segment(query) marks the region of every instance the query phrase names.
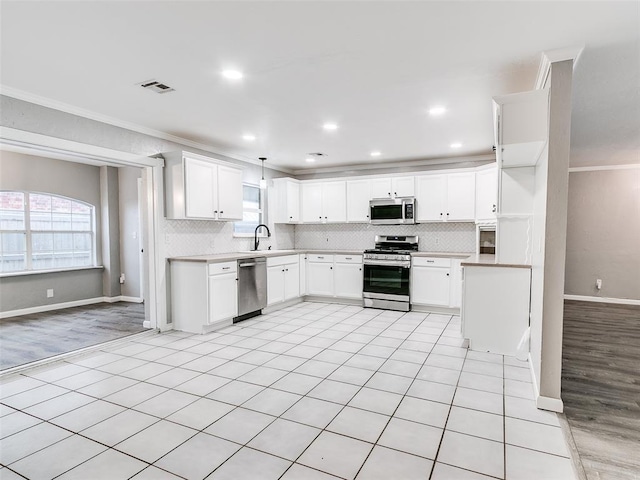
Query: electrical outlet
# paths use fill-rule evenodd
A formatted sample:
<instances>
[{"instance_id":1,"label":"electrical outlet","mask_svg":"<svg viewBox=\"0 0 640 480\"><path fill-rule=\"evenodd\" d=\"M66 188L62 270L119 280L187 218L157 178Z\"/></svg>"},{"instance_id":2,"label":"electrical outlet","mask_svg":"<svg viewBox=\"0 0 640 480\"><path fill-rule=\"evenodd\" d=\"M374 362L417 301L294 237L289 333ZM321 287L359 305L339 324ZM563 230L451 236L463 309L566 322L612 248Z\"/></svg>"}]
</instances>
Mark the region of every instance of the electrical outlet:
<instances>
[{"instance_id":1,"label":"electrical outlet","mask_svg":"<svg viewBox=\"0 0 640 480\"><path fill-rule=\"evenodd\" d=\"M47 298L53 298L54 296L54 289L47 289L46 294L47 294Z\"/></svg>"},{"instance_id":2,"label":"electrical outlet","mask_svg":"<svg viewBox=\"0 0 640 480\"><path fill-rule=\"evenodd\" d=\"M436 237L435 240L435 245L439 245L439 238Z\"/></svg>"},{"instance_id":3,"label":"electrical outlet","mask_svg":"<svg viewBox=\"0 0 640 480\"><path fill-rule=\"evenodd\" d=\"M596 288L599 290L603 289L602 288L602 281L601 279L597 279L596 282Z\"/></svg>"},{"instance_id":4,"label":"electrical outlet","mask_svg":"<svg viewBox=\"0 0 640 480\"><path fill-rule=\"evenodd\" d=\"M123 273L122 272L119 278L119 282L120 284L124 284L125 282L125 274Z\"/></svg>"}]
</instances>

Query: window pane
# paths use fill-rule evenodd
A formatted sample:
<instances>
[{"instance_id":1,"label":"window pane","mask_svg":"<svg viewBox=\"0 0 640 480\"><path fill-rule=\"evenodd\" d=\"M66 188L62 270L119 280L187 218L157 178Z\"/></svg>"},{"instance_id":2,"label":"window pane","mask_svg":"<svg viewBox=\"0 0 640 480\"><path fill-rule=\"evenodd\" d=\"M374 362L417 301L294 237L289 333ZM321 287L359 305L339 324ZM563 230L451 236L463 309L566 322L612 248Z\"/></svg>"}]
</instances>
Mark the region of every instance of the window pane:
<instances>
[{"instance_id":1,"label":"window pane","mask_svg":"<svg viewBox=\"0 0 640 480\"><path fill-rule=\"evenodd\" d=\"M85 233L73 233L73 247L74 251L91 251L92 238L91 234Z\"/></svg>"},{"instance_id":2,"label":"window pane","mask_svg":"<svg viewBox=\"0 0 640 480\"><path fill-rule=\"evenodd\" d=\"M49 252L54 250L53 233L33 233L31 243L32 241L32 248L33 252Z\"/></svg>"},{"instance_id":3,"label":"window pane","mask_svg":"<svg viewBox=\"0 0 640 480\"><path fill-rule=\"evenodd\" d=\"M30 224L32 230L51 230L52 227L51 222L51 212L36 212L31 209L30 216Z\"/></svg>"},{"instance_id":4,"label":"window pane","mask_svg":"<svg viewBox=\"0 0 640 480\"><path fill-rule=\"evenodd\" d=\"M255 229L258 224L254 222L248 222L243 221L239 222L235 222L234 227L234 232L237 233L247 233L254 234L255 230Z\"/></svg>"},{"instance_id":5,"label":"window pane","mask_svg":"<svg viewBox=\"0 0 640 480\"><path fill-rule=\"evenodd\" d=\"M21 192L10 192L4 191L0 193L0 229L7 230L24 230L24 194Z\"/></svg>"},{"instance_id":6,"label":"window pane","mask_svg":"<svg viewBox=\"0 0 640 480\"><path fill-rule=\"evenodd\" d=\"M55 252L53 260L53 268L67 268L73 266L73 254L70 252Z\"/></svg>"},{"instance_id":7,"label":"window pane","mask_svg":"<svg viewBox=\"0 0 640 480\"><path fill-rule=\"evenodd\" d=\"M91 251L86 251L84 252L75 252L74 254L73 261L73 265L76 266L88 266L92 265Z\"/></svg>"},{"instance_id":8,"label":"window pane","mask_svg":"<svg viewBox=\"0 0 640 480\"><path fill-rule=\"evenodd\" d=\"M26 254L4 254L0 256L0 271L5 272L21 271L26 269Z\"/></svg>"},{"instance_id":9,"label":"window pane","mask_svg":"<svg viewBox=\"0 0 640 480\"><path fill-rule=\"evenodd\" d=\"M77 231L92 231L91 224L91 214L78 214L74 213L72 217L72 230Z\"/></svg>"},{"instance_id":10,"label":"window pane","mask_svg":"<svg viewBox=\"0 0 640 480\"><path fill-rule=\"evenodd\" d=\"M73 234L69 233L53 233L54 237L53 250L57 252L72 252L74 247L73 244Z\"/></svg>"},{"instance_id":11,"label":"window pane","mask_svg":"<svg viewBox=\"0 0 640 480\"><path fill-rule=\"evenodd\" d=\"M62 197L52 196L51 199L51 211L55 213L71 213L71 204L72 204L71 200Z\"/></svg>"},{"instance_id":12,"label":"window pane","mask_svg":"<svg viewBox=\"0 0 640 480\"><path fill-rule=\"evenodd\" d=\"M33 253L32 258L32 269L36 270L43 269L49 269L54 268L54 256L53 252L36 252L38 253Z\"/></svg>"},{"instance_id":13,"label":"window pane","mask_svg":"<svg viewBox=\"0 0 640 480\"><path fill-rule=\"evenodd\" d=\"M29 204L31 212L50 212L51 210L52 199L51 195L38 194L31 193L29 196Z\"/></svg>"},{"instance_id":14,"label":"window pane","mask_svg":"<svg viewBox=\"0 0 640 480\"><path fill-rule=\"evenodd\" d=\"M26 251L26 233L5 233L0 234L2 242L1 245L2 252L5 254L18 253L22 253Z\"/></svg>"},{"instance_id":15,"label":"window pane","mask_svg":"<svg viewBox=\"0 0 640 480\"><path fill-rule=\"evenodd\" d=\"M52 230L71 230L71 213L64 213L52 212Z\"/></svg>"},{"instance_id":16,"label":"window pane","mask_svg":"<svg viewBox=\"0 0 640 480\"><path fill-rule=\"evenodd\" d=\"M75 214L85 214L87 215L91 213L91 206L88 205L80 202L72 202L72 212L75 217Z\"/></svg>"}]
</instances>

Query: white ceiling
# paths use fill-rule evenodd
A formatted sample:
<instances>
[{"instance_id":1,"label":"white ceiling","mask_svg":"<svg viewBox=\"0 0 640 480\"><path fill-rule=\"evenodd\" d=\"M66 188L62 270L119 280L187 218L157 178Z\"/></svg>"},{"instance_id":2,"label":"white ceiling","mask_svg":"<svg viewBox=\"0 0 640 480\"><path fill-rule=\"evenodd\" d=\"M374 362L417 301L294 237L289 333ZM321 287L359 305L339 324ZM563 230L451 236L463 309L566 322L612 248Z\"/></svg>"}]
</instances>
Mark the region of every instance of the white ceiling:
<instances>
[{"instance_id":1,"label":"white ceiling","mask_svg":"<svg viewBox=\"0 0 640 480\"><path fill-rule=\"evenodd\" d=\"M204 144L239 159L266 156L271 164L294 169L489 154L493 143L491 96L533 89L541 51L585 44L585 51L576 70L575 96L573 136L580 139L580 163L590 164L594 142L623 143L627 150L640 143L633 129L640 121L638 95L638 2L340 2L318 1L280 2L167 2L153 1L131 2L2 2L1 82L6 93L27 98L32 95ZM176 89L160 96L135 85L154 78ZM242 69L246 77L234 83L219 76L224 68ZM426 114L432 105L446 105L447 113L437 119ZM312 164L304 163L308 152L323 152L329 156ZM339 124L338 131L324 132L322 124L330 121ZM599 113L605 108L608 126L603 133ZM256 142L248 143L241 138L246 132L256 135ZM615 110L616 103L627 108L622 119ZM452 141L464 144L458 151L450 148ZM374 159L368 153L379 149L383 154ZM630 163L631 153L615 162Z\"/></svg>"}]
</instances>

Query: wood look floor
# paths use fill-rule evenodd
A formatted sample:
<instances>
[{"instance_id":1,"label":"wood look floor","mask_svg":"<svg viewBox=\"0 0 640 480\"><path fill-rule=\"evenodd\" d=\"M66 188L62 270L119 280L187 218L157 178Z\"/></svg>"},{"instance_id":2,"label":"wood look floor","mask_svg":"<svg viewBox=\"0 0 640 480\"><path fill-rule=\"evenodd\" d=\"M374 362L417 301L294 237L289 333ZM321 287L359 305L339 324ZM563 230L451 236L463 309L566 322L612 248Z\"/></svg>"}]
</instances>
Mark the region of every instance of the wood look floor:
<instances>
[{"instance_id":1,"label":"wood look floor","mask_svg":"<svg viewBox=\"0 0 640 480\"><path fill-rule=\"evenodd\" d=\"M572 301L565 301L564 314L562 393L566 415L588 480L640 480L640 307L622 305Z\"/></svg>"},{"instance_id":2,"label":"wood look floor","mask_svg":"<svg viewBox=\"0 0 640 480\"><path fill-rule=\"evenodd\" d=\"M27 315L0 320L0 370L24 364L124 337L144 331L144 304L124 302L117 303L104 303Z\"/></svg>"}]
</instances>

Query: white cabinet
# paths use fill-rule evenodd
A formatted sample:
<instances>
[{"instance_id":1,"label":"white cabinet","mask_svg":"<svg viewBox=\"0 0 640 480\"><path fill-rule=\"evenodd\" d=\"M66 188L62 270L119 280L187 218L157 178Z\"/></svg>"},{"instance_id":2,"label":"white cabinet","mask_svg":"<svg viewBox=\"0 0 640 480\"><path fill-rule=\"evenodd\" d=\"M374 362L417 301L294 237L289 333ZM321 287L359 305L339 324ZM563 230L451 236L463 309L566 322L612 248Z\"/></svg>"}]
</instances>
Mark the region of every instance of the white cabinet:
<instances>
[{"instance_id":1,"label":"white cabinet","mask_svg":"<svg viewBox=\"0 0 640 480\"><path fill-rule=\"evenodd\" d=\"M307 264L307 294L321 296L334 296L334 282L333 259L333 255L323 255L309 254Z\"/></svg>"},{"instance_id":2,"label":"white cabinet","mask_svg":"<svg viewBox=\"0 0 640 480\"><path fill-rule=\"evenodd\" d=\"M490 167L476 172L476 212L475 216L476 220L494 220L496 217L498 190L497 176L498 174L497 169L494 165Z\"/></svg>"},{"instance_id":3,"label":"white cabinet","mask_svg":"<svg viewBox=\"0 0 640 480\"><path fill-rule=\"evenodd\" d=\"M494 97L494 124L496 151L496 155L499 166L503 168L526 166L532 166L536 164L546 144L548 137L548 119L549 89L542 89L533 91Z\"/></svg>"},{"instance_id":4,"label":"white cabinet","mask_svg":"<svg viewBox=\"0 0 640 480\"><path fill-rule=\"evenodd\" d=\"M473 221L475 217L475 172L464 172L461 173L416 176L417 222L443 221Z\"/></svg>"},{"instance_id":5,"label":"white cabinet","mask_svg":"<svg viewBox=\"0 0 640 480\"><path fill-rule=\"evenodd\" d=\"M171 319L174 329L194 333L205 333L217 324L230 323L233 317L237 316L237 261L207 264L203 262L172 260L170 264L170 277Z\"/></svg>"},{"instance_id":6,"label":"white cabinet","mask_svg":"<svg viewBox=\"0 0 640 480\"><path fill-rule=\"evenodd\" d=\"M411 303L426 305L443 306L450 306L451 270L451 260L447 258L437 258L417 257L412 260L412 267L411 272L412 276L411 285Z\"/></svg>"},{"instance_id":7,"label":"white cabinet","mask_svg":"<svg viewBox=\"0 0 640 480\"><path fill-rule=\"evenodd\" d=\"M267 258L267 304L271 305L283 302L300 296L300 278L299 255L288 255L280 257L271 257Z\"/></svg>"},{"instance_id":8,"label":"white cabinet","mask_svg":"<svg viewBox=\"0 0 640 480\"><path fill-rule=\"evenodd\" d=\"M449 305L454 308L460 308L462 300L462 274L461 259L456 259L452 258L451 261L450 288L450 298Z\"/></svg>"},{"instance_id":9,"label":"white cabinet","mask_svg":"<svg viewBox=\"0 0 640 480\"><path fill-rule=\"evenodd\" d=\"M223 273L209 276L208 282L209 324L211 324L237 316L237 275L235 271L230 273Z\"/></svg>"},{"instance_id":10,"label":"white cabinet","mask_svg":"<svg viewBox=\"0 0 640 480\"><path fill-rule=\"evenodd\" d=\"M165 154L165 214L168 219L236 220L241 220L243 211L242 204L243 195L242 188L242 170L231 165L220 163L211 158L185 152L171 152Z\"/></svg>"},{"instance_id":11,"label":"white cabinet","mask_svg":"<svg viewBox=\"0 0 640 480\"><path fill-rule=\"evenodd\" d=\"M346 222L346 181L331 181L333 182L302 183L302 221L309 223L327 223Z\"/></svg>"},{"instance_id":12,"label":"white cabinet","mask_svg":"<svg viewBox=\"0 0 640 480\"><path fill-rule=\"evenodd\" d=\"M334 276L335 294L337 297L358 299L362 299L363 287L363 273L362 256L358 255L335 255L334 268Z\"/></svg>"},{"instance_id":13,"label":"white cabinet","mask_svg":"<svg viewBox=\"0 0 640 480\"><path fill-rule=\"evenodd\" d=\"M347 209L347 222L369 222L370 217L369 203L372 197L371 192L371 181L367 179L363 180L346 181L347 195L346 203Z\"/></svg>"},{"instance_id":14,"label":"white cabinet","mask_svg":"<svg viewBox=\"0 0 640 480\"><path fill-rule=\"evenodd\" d=\"M274 213L274 223L296 223L300 222L300 182L290 178L284 178L280 179L274 179L274 187L276 202Z\"/></svg>"},{"instance_id":15,"label":"white cabinet","mask_svg":"<svg viewBox=\"0 0 640 480\"><path fill-rule=\"evenodd\" d=\"M362 260L362 255L344 255L308 254L306 269L307 273L306 294L311 295L358 299L362 298L363 279Z\"/></svg>"},{"instance_id":16,"label":"white cabinet","mask_svg":"<svg viewBox=\"0 0 640 480\"><path fill-rule=\"evenodd\" d=\"M307 259L306 254L299 254L299 283L300 287L299 292L301 296L307 295Z\"/></svg>"},{"instance_id":17,"label":"white cabinet","mask_svg":"<svg viewBox=\"0 0 640 480\"><path fill-rule=\"evenodd\" d=\"M517 268L479 265L463 267L463 302L461 318L463 336L469 340L469 346L471 350L514 356L519 342L529 325L531 269L527 268Z\"/></svg>"},{"instance_id":18,"label":"white cabinet","mask_svg":"<svg viewBox=\"0 0 640 480\"><path fill-rule=\"evenodd\" d=\"M407 197L415 196L414 176L406 176L404 177L375 178L371 180L371 192L372 198L384 198Z\"/></svg>"}]
</instances>

